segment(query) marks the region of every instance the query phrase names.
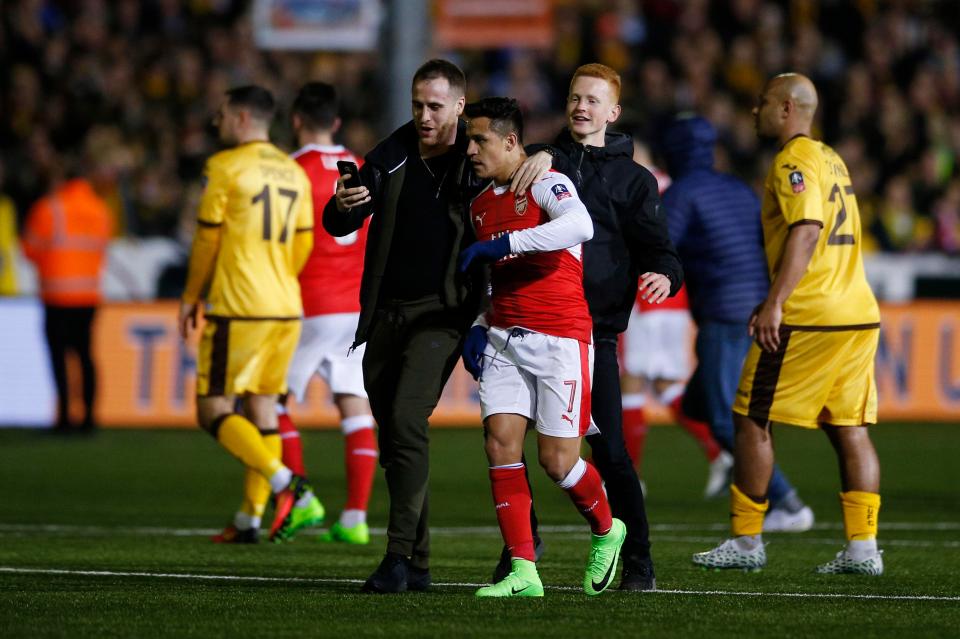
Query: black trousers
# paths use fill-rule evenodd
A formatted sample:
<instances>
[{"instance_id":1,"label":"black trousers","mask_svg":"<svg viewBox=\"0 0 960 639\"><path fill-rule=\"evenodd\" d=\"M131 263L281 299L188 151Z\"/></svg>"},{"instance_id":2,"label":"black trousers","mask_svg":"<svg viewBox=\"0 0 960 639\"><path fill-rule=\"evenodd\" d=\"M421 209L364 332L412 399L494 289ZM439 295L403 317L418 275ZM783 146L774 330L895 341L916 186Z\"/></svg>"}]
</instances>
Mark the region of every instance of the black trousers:
<instances>
[{"instance_id":1,"label":"black trousers","mask_svg":"<svg viewBox=\"0 0 960 639\"><path fill-rule=\"evenodd\" d=\"M364 381L373 414L377 422L381 465L384 469L390 499L387 550L411 557L412 566L423 569L428 567L429 549L428 511L429 449L428 420L438 402L443 389L458 360L465 331L469 324L462 313L445 309L436 296L415 301L384 304L379 308L366 345L363 363Z\"/></svg>"},{"instance_id":2,"label":"black trousers","mask_svg":"<svg viewBox=\"0 0 960 639\"><path fill-rule=\"evenodd\" d=\"M586 438L592 450L593 461L605 484L613 515L626 523L627 535L622 552L625 563L648 559L650 555L649 526L645 510L645 503L639 480L624 443L622 421L622 405L619 364L617 354L617 335L594 335L594 367L592 393L592 415L600 433Z\"/></svg>"},{"instance_id":3,"label":"black trousers","mask_svg":"<svg viewBox=\"0 0 960 639\"><path fill-rule=\"evenodd\" d=\"M45 334L57 392L58 406L57 428L67 428L71 426L69 412L69 391L66 367L67 352L74 352L79 360L82 376L82 394L84 407L83 428L90 428L94 427L94 405L96 394L96 370L91 354L91 334L95 311L95 307L66 307L47 305L45 309Z\"/></svg>"}]
</instances>

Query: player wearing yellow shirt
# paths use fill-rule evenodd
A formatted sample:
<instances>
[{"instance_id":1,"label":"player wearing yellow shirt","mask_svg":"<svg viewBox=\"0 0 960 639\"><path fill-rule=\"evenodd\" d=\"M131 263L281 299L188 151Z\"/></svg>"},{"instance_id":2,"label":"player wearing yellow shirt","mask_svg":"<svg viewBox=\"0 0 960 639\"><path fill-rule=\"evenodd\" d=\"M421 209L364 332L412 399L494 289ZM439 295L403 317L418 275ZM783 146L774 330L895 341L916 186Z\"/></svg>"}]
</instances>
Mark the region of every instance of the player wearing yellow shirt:
<instances>
[{"instance_id":1,"label":"player wearing yellow shirt","mask_svg":"<svg viewBox=\"0 0 960 639\"><path fill-rule=\"evenodd\" d=\"M320 506L308 484L280 462L281 445L274 408L278 394L286 391L285 373L298 341L302 308L297 276L312 249L313 216L310 183L300 166L268 141L268 130L275 111L273 96L262 87L250 86L229 90L215 120L222 142L233 147L210 157L205 167L204 188L179 316L180 331L184 340L196 326L202 297L206 300L205 323L200 341L197 368L197 410L199 424L247 467L244 503L220 541L255 543L267 493L277 493L276 514L271 530L271 539L284 538L302 526L314 523ZM243 415L235 412L236 398L242 399Z\"/></svg>"},{"instance_id":2,"label":"player wearing yellow shirt","mask_svg":"<svg viewBox=\"0 0 960 639\"><path fill-rule=\"evenodd\" d=\"M733 409L736 427L734 481L731 487L731 524L733 537L710 551L694 554L693 562L706 567L759 569L767 562L760 531L768 504L764 498L773 468L772 421L823 430L838 455L843 489L840 496L848 545L833 560L817 567L819 573L883 574L883 561L876 542L879 495L879 461L865 425L876 423L877 407L874 361L879 338L879 309L866 279L861 254L861 225L854 192L845 163L830 147L809 137L818 98L812 81L800 74L784 74L769 80L754 112L759 135L777 139L781 146L766 179L761 213L767 262L772 283L768 297L750 318L750 334L756 338L745 363Z\"/></svg>"}]
</instances>

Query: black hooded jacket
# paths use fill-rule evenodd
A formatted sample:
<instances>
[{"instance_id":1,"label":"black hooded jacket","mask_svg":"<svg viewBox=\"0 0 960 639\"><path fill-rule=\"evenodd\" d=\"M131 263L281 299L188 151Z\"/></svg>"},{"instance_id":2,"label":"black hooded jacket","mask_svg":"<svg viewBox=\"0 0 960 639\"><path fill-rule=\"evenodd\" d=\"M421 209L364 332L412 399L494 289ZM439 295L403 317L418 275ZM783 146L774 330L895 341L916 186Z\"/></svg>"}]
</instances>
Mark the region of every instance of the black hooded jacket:
<instances>
[{"instance_id":1,"label":"black hooded jacket","mask_svg":"<svg viewBox=\"0 0 960 639\"><path fill-rule=\"evenodd\" d=\"M683 272L679 257L670 239L654 176L633 160L632 138L626 134L611 132L606 133L605 147L595 147L575 142L566 128L550 148L554 156L553 166L572 180L593 221L594 237L584 245L584 287L596 334L619 334L626 329L631 309L636 299L639 276L647 271L666 275L671 281L671 297L677 293L683 283Z\"/></svg>"}]
</instances>

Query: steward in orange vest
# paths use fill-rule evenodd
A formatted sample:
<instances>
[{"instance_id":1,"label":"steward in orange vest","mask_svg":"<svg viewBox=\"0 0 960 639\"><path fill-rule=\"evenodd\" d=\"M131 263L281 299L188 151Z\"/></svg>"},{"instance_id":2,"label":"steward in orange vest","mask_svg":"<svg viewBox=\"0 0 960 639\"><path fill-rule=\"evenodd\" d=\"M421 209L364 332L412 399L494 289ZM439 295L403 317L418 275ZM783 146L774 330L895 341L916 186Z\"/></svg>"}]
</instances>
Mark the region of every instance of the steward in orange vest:
<instances>
[{"instance_id":1,"label":"steward in orange vest","mask_svg":"<svg viewBox=\"0 0 960 639\"><path fill-rule=\"evenodd\" d=\"M96 373L90 352L91 330L96 307L101 299L100 278L113 225L110 210L88 182L82 179L71 179L60 185L54 192L35 203L28 215L24 229L23 247L25 255L36 265L45 309L45 329L58 396L58 430L70 429L68 404L69 396L66 371L66 353L73 350L79 358L83 375L84 419L80 428L88 431L94 429L94 401L96 393Z\"/></svg>"}]
</instances>

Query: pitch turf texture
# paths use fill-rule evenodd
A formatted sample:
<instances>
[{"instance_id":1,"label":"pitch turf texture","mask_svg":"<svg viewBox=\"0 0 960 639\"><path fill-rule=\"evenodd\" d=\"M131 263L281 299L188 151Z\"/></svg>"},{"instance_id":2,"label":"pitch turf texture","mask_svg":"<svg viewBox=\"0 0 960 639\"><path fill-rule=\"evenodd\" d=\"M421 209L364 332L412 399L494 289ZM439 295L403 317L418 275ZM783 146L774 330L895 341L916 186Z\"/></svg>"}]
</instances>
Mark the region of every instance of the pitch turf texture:
<instances>
[{"instance_id":1,"label":"pitch turf texture","mask_svg":"<svg viewBox=\"0 0 960 639\"><path fill-rule=\"evenodd\" d=\"M958 425L884 424L872 431L884 467L880 546L885 549L886 574L879 578L814 575L812 567L831 558L843 544L837 474L831 450L821 434L779 427L775 434L781 462L817 515L817 526L809 533L767 535L769 566L759 573L701 571L690 563L690 553L709 548L726 535L727 500L705 502L701 496L707 466L692 440L676 427L653 428L648 442L645 472L659 593L609 593L590 599L578 589L589 545L586 527L562 492L535 468L535 496L548 549L539 567L547 591L543 600L475 600L474 589L486 582L501 548L478 429L436 430L432 433L433 588L428 592L383 597L360 594L359 585L378 563L384 549L385 489L379 474L369 516L376 533L367 548L323 544L312 531L285 545L225 546L211 544L207 537L228 521L240 498L241 467L199 431L105 431L91 437L61 437L30 431L0 430L0 636L354 637L361 636L646 637L650 636L901 637L960 635L960 485ZM336 432L306 432L306 458L319 496L335 518L343 494L342 441Z\"/></svg>"}]
</instances>

